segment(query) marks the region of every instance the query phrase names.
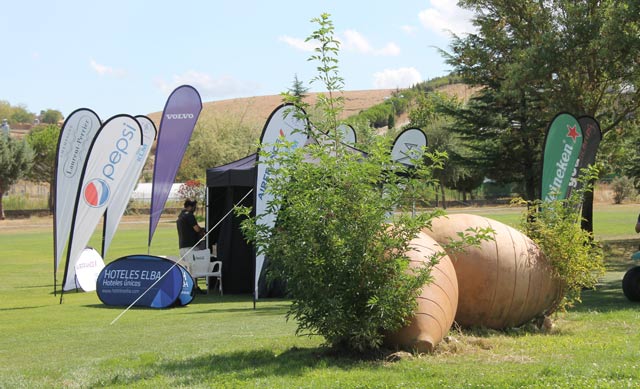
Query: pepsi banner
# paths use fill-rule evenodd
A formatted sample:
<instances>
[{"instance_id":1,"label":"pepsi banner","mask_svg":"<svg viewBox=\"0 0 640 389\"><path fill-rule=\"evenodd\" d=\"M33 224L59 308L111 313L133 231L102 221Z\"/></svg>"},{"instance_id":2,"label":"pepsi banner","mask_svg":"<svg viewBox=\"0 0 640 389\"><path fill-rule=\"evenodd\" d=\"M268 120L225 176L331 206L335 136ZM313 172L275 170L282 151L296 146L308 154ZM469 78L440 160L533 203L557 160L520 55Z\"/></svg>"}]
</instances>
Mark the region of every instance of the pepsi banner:
<instances>
[{"instance_id":1,"label":"pepsi banner","mask_svg":"<svg viewBox=\"0 0 640 389\"><path fill-rule=\"evenodd\" d=\"M265 124L260 141L261 147L266 148L273 153L277 144L284 141L291 142L291 149L302 147L307 141L309 126L304 110L291 104L283 104L273 111ZM256 222L271 229L275 223L277 211L267 213L266 211L275 196L267 190L271 176L264 159L266 157L259 152L257 164L255 207L255 213L258 217ZM263 253L256 255L254 286L254 299L258 299L258 284L265 258Z\"/></svg>"},{"instance_id":2,"label":"pepsi banner","mask_svg":"<svg viewBox=\"0 0 640 389\"><path fill-rule=\"evenodd\" d=\"M579 157L583 142L582 129L577 119L573 116L567 113L560 113L553 119L548 128L545 142L545 146L543 158L543 171L542 176L541 199L545 202L552 201L556 199L566 199L570 184L575 187L578 168Z\"/></svg>"},{"instance_id":3,"label":"pepsi banner","mask_svg":"<svg viewBox=\"0 0 640 389\"><path fill-rule=\"evenodd\" d=\"M71 233L68 246L63 290L72 290L78 287L75 281L75 265L82 251L86 246L101 217L109 206L113 196L121 190L123 180L136 158L137 152L142 143L142 133L139 122L132 116L123 114L112 117L102 125L89 149L88 157L82 170L79 189L75 196L74 211L71 220Z\"/></svg>"},{"instance_id":4,"label":"pepsi banner","mask_svg":"<svg viewBox=\"0 0 640 389\"><path fill-rule=\"evenodd\" d=\"M71 225L68 221L72 218L74 207L74 200L77 194L83 167L85 163L90 146L102 124L97 114L93 110L82 108L74 111L67 117L62 127L58 140L55 167L54 211L53 215L54 223L54 289L55 287L57 270L69 237Z\"/></svg>"},{"instance_id":5,"label":"pepsi banner","mask_svg":"<svg viewBox=\"0 0 640 389\"><path fill-rule=\"evenodd\" d=\"M162 213L181 162L202 108L202 102L199 94L192 86L184 85L175 89L168 98L162 115L156 148L152 188L148 245L151 245L152 238Z\"/></svg>"},{"instance_id":6,"label":"pepsi banner","mask_svg":"<svg viewBox=\"0 0 640 389\"><path fill-rule=\"evenodd\" d=\"M186 305L193 299L193 281L191 280L191 291L184 287L186 278L191 279L185 269L171 261L163 258L146 255L130 255L116 260L108 264L100 273L97 280L96 290L99 298L104 304L114 306L138 306L154 308L165 308L176 305ZM183 296L183 291L190 296Z\"/></svg>"},{"instance_id":7,"label":"pepsi banner","mask_svg":"<svg viewBox=\"0 0 640 389\"><path fill-rule=\"evenodd\" d=\"M146 116L135 116L142 129L142 144L136 152L136 157L132 164L131 168L125 173L122 184L122 189L115 193L105 215L103 233L102 256L104 258L114 236L120 221L141 173L146 162L153 143L156 137L156 128L152 121Z\"/></svg>"}]
</instances>

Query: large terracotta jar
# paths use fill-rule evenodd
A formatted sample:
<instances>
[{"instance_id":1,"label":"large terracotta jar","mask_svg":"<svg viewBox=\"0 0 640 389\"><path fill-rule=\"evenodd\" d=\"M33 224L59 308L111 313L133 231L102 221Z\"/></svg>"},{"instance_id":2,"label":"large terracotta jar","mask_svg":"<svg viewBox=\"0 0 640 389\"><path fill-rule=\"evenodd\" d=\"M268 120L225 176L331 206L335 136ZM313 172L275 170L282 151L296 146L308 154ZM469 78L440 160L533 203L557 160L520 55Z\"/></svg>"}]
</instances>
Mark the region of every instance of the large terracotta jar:
<instances>
[{"instance_id":1,"label":"large terracotta jar","mask_svg":"<svg viewBox=\"0 0 640 389\"><path fill-rule=\"evenodd\" d=\"M454 320L458 301L458 286L454 268L448 256L445 255L431 270L432 282L423 287L420 295L417 299L417 308L408 325L393 333L386 335L385 344L390 347L414 350L421 352L431 352L449 331ZM444 250L432 238L421 232L416 238L411 241L411 248L406 254L409 258L411 267L423 267L433 253Z\"/></svg>"},{"instance_id":2,"label":"large terracotta jar","mask_svg":"<svg viewBox=\"0 0 640 389\"><path fill-rule=\"evenodd\" d=\"M423 231L443 245L457 238L458 233L472 227L491 227L495 232L493 241L485 241L478 247L470 247L459 253L447 251L456 271L459 289L458 308L455 321L463 327L481 326L496 329L502 329L521 325L546 312L556 302L559 295L559 283L552 273L552 269L536 244L522 233L500 222L484 217L467 214L451 214L433 220L431 228Z\"/></svg>"}]
</instances>

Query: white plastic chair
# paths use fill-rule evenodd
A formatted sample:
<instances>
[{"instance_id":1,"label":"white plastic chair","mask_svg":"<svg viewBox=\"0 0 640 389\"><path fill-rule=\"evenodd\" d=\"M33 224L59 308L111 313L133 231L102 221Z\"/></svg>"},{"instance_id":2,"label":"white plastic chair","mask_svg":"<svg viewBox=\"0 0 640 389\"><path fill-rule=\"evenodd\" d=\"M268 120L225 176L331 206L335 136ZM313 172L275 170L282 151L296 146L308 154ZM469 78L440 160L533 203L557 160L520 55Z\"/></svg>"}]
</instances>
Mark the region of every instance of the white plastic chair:
<instances>
[{"instance_id":1,"label":"white plastic chair","mask_svg":"<svg viewBox=\"0 0 640 389\"><path fill-rule=\"evenodd\" d=\"M198 251L192 251L189 256L191 256L190 267L191 275L194 280L194 282L197 286L197 278L206 278L207 293L208 294L210 286L209 282L210 278L216 278L216 280L220 294L223 295L222 282L222 261L210 261L211 255L209 250L202 250Z\"/></svg>"}]
</instances>

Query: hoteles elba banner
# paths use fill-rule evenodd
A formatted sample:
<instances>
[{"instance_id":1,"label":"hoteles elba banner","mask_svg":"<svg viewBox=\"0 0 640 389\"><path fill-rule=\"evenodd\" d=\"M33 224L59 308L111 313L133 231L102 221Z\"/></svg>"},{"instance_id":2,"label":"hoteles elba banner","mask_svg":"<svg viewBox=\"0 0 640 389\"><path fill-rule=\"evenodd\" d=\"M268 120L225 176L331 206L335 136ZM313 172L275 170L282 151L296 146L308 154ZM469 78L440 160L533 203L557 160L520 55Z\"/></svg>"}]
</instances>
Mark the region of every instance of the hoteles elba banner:
<instances>
[{"instance_id":1,"label":"hoteles elba banner","mask_svg":"<svg viewBox=\"0 0 640 389\"><path fill-rule=\"evenodd\" d=\"M150 219L148 245L150 247L154 232L157 226L179 167L202 108L202 104L200 96L196 89L188 85L184 85L175 89L168 98L164 108L160 125L156 147L150 211Z\"/></svg>"},{"instance_id":2,"label":"hoteles elba banner","mask_svg":"<svg viewBox=\"0 0 640 389\"><path fill-rule=\"evenodd\" d=\"M309 124L306 118L306 113L302 109L291 104L283 104L273 111L267 121L263 130L260 141L261 147L265 147L272 151L277 143L281 143L285 140L292 143L292 149L304 146L308 138ZM257 163L256 187L257 192L254 197L255 199L255 214L258 216L257 223L271 228L275 223L277 209L274 213L265 213L270 202L274 200L273 194L266 190L269 184L270 174L265 163L265 157L259 153ZM258 284L265 259L264 254L256 254L254 286L254 299L258 300Z\"/></svg>"},{"instance_id":3,"label":"hoteles elba banner","mask_svg":"<svg viewBox=\"0 0 640 389\"><path fill-rule=\"evenodd\" d=\"M152 144L156 137L156 129L154 124L148 117L139 115L135 117L138 121L142 129L142 144L136 152L136 157L130 169L126 171L125 176L122 183L121 190L113 194L113 198L105 214L103 231L102 256L104 259L129 200L137 182L148 157Z\"/></svg>"},{"instance_id":4,"label":"hoteles elba banner","mask_svg":"<svg viewBox=\"0 0 640 389\"><path fill-rule=\"evenodd\" d=\"M94 138L102 124L97 114L92 110L85 108L80 108L71 113L65 121L59 135L55 165L54 214L54 291L57 284L57 270L66 244L68 240L71 226L68 220L71 220L74 209L74 202L80 181L82 169L85 163L89 148Z\"/></svg>"},{"instance_id":5,"label":"hoteles elba banner","mask_svg":"<svg viewBox=\"0 0 640 389\"><path fill-rule=\"evenodd\" d=\"M84 249L101 217L109 206L114 194L121 190L123 179L135 160L138 149L142 143L142 133L140 125L134 117L122 114L114 116L102 125L89 148L88 156L81 171L80 185L74 197L75 201L73 215L71 219L71 233L68 245L63 290L70 290L78 287L75 277L75 264Z\"/></svg>"},{"instance_id":6,"label":"hoteles elba banner","mask_svg":"<svg viewBox=\"0 0 640 389\"><path fill-rule=\"evenodd\" d=\"M543 159L543 168L541 194L541 199L545 202L552 201L556 199L565 199L568 193L568 189L571 182L576 180L578 160L582 146L583 140L582 129L577 119L573 116L567 113L560 113L553 119L548 128L546 138Z\"/></svg>"}]
</instances>

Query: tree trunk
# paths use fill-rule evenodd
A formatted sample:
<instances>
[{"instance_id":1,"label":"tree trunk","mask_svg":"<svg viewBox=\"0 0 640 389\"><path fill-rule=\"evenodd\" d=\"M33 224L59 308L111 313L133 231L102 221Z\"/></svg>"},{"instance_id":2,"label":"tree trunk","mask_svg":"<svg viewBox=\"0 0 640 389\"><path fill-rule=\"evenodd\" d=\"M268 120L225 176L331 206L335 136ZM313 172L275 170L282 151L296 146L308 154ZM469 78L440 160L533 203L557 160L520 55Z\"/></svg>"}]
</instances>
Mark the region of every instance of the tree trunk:
<instances>
[{"instance_id":1,"label":"tree trunk","mask_svg":"<svg viewBox=\"0 0 640 389\"><path fill-rule=\"evenodd\" d=\"M442 208L445 209L446 209L446 204L445 189L443 185L440 185L441 192L442 198Z\"/></svg>"},{"instance_id":2,"label":"tree trunk","mask_svg":"<svg viewBox=\"0 0 640 389\"><path fill-rule=\"evenodd\" d=\"M5 216L3 207L2 203L3 197L3 192L0 192L0 220L5 220Z\"/></svg>"},{"instance_id":3,"label":"tree trunk","mask_svg":"<svg viewBox=\"0 0 640 389\"><path fill-rule=\"evenodd\" d=\"M48 203L48 208L51 213L53 213L54 203L54 183L52 179L49 183Z\"/></svg>"},{"instance_id":4,"label":"tree trunk","mask_svg":"<svg viewBox=\"0 0 640 389\"><path fill-rule=\"evenodd\" d=\"M592 190L585 193L584 196L582 206L582 213L581 228L586 231L593 233L593 209L594 193L593 193L595 181L594 179L590 183Z\"/></svg>"}]
</instances>

